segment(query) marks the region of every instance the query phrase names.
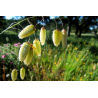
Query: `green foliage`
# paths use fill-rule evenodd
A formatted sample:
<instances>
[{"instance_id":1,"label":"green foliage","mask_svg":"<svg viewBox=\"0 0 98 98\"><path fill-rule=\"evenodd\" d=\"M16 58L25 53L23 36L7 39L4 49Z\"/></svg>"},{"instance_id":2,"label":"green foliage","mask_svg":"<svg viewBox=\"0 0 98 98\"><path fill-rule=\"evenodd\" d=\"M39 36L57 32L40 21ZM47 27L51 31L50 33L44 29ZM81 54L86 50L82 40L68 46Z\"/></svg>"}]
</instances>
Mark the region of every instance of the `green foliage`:
<instances>
[{"instance_id":1,"label":"green foliage","mask_svg":"<svg viewBox=\"0 0 98 98\"><path fill-rule=\"evenodd\" d=\"M94 81L98 80L97 76L98 70L97 71L98 63L98 56L94 55L96 54L91 52L93 52L92 47L96 47L96 52L98 47L96 43L94 43L98 41L95 38L89 39L88 40L84 38L77 38L77 41L75 37L72 36L68 38L68 44L66 49L62 49L62 47L59 47L57 48L53 46L53 43L49 44L47 43L43 46L42 47L42 53L41 57L37 57L34 53L32 63L28 67L24 65L24 63L19 62L18 55L21 43L11 44L4 44L0 46L0 51L1 49L0 56L0 60L1 64L0 68L2 69L3 65L5 66L6 74L6 80L11 80L11 73L14 68L18 70L18 75L17 80L19 81L23 80L20 77L20 70L23 66L25 69L25 76L24 81L31 81L29 80L36 81L74 81ZM1 75L0 77L1 81L2 79L3 70L0 75ZM2 55L5 55L5 58L2 58ZM33 39L31 41L33 44ZM13 42L11 43L14 43L14 39ZM10 54L5 54L8 53Z\"/></svg>"},{"instance_id":2,"label":"green foliage","mask_svg":"<svg viewBox=\"0 0 98 98\"><path fill-rule=\"evenodd\" d=\"M59 47L55 47L53 43L52 37L54 26L47 30L47 26L46 29L46 36L47 34L45 45L41 46L41 56L37 56L36 53L37 52L32 53L33 59L27 67L24 63L25 62L20 62L18 56L19 58L19 50L23 42L27 42L29 40L32 46L34 46L33 42L36 39L40 40L39 39L40 37L39 36L40 30L38 30L32 35L28 38L28 37L22 40L19 40L18 36L17 36L20 31L16 33L12 31L7 30L12 27L16 26L21 23L25 20L28 20L28 18L25 19L13 25L6 30L2 32L4 34L0 35L1 40L0 45L0 62L1 64L0 69L2 69L2 71L0 71L0 80L7 80L11 81L11 73L15 68L17 71L17 80L20 81L22 80L27 81L83 81L89 81L93 80L94 81L98 80L97 75L98 69L97 71L98 63L98 55L97 57L98 51L98 44L97 46L98 41L98 39L97 41L98 36L93 36L89 34L83 35L82 34L82 38L78 38L72 33L70 37L68 37L67 43L68 43L67 47L63 49L61 43L60 43ZM21 79L20 75L20 69L23 68L24 68L25 72L23 72L23 75ZM12 78L15 78L12 80L16 80L16 76ZM28 56L27 61L29 61L29 57L31 56ZM34 47L30 49L32 49L32 52ZM37 49L36 47L34 51Z\"/></svg>"}]
</instances>

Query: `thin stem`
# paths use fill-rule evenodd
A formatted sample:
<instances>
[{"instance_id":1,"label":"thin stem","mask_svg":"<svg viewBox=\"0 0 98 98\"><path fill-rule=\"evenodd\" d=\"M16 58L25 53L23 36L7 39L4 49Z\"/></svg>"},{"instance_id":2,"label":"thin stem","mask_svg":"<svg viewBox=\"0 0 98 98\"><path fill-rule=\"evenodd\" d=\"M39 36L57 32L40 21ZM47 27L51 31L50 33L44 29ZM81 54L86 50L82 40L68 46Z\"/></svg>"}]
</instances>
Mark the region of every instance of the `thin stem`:
<instances>
[{"instance_id":1,"label":"thin stem","mask_svg":"<svg viewBox=\"0 0 98 98\"><path fill-rule=\"evenodd\" d=\"M17 24L22 28L23 29L22 25L21 24ZM18 22L13 22L13 24L16 23Z\"/></svg>"},{"instance_id":2,"label":"thin stem","mask_svg":"<svg viewBox=\"0 0 98 98\"><path fill-rule=\"evenodd\" d=\"M33 29L35 29L35 28L39 23L43 21L43 19L35 25ZM35 32L34 35L34 36L36 40Z\"/></svg>"},{"instance_id":3,"label":"thin stem","mask_svg":"<svg viewBox=\"0 0 98 98\"><path fill-rule=\"evenodd\" d=\"M29 36L28 42L30 42L30 38Z\"/></svg>"},{"instance_id":4,"label":"thin stem","mask_svg":"<svg viewBox=\"0 0 98 98\"><path fill-rule=\"evenodd\" d=\"M43 24L43 28L44 26L44 17L42 15Z\"/></svg>"},{"instance_id":5,"label":"thin stem","mask_svg":"<svg viewBox=\"0 0 98 98\"><path fill-rule=\"evenodd\" d=\"M59 18L61 22L62 26L63 30L64 29L62 20Z\"/></svg>"},{"instance_id":6,"label":"thin stem","mask_svg":"<svg viewBox=\"0 0 98 98\"><path fill-rule=\"evenodd\" d=\"M11 26L15 23L11 23L10 26L0 33L1 34L10 28L11 28Z\"/></svg>"},{"instance_id":7,"label":"thin stem","mask_svg":"<svg viewBox=\"0 0 98 98\"><path fill-rule=\"evenodd\" d=\"M42 19L41 21L34 26L34 28L42 21L44 20Z\"/></svg>"},{"instance_id":8,"label":"thin stem","mask_svg":"<svg viewBox=\"0 0 98 98\"><path fill-rule=\"evenodd\" d=\"M22 22L28 19L33 18L35 17L30 17L28 18L27 18L15 24L14 23L16 22L14 22L7 28L0 33L1 34L5 32L7 30L15 26L20 24ZM14 25L13 26L13 24L14 24Z\"/></svg>"},{"instance_id":9,"label":"thin stem","mask_svg":"<svg viewBox=\"0 0 98 98\"><path fill-rule=\"evenodd\" d=\"M57 28L57 23L55 19L54 20L56 24L56 30Z\"/></svg>"},{"instance_id":10,"label":"thin stem","mask_svg":"<svg viewBox=\"0 0 98 98\"><path fill-rule=\"evenodd\" d=\"M31 21L30 23L29 19L27 19L28 22L31 26Z\"/></svg>"},{"instance_id":11,"label":"thin stem","mask_svg":"<svg viewBox=\"0 0 98 98\"><path fill-rule=\"evenodd\" d=\"M15 28L11 28L14 29L20 30L21 29Z\"/></svg>"}]
</instances>

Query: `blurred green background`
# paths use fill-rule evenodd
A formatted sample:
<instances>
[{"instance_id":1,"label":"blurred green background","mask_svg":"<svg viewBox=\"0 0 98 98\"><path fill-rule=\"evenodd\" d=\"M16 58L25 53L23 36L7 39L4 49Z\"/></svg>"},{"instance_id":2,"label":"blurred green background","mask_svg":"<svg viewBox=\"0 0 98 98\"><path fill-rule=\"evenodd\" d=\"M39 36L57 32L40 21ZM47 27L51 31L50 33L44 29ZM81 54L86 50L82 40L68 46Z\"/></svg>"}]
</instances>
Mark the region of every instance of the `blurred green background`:
<instances>
[{"instance_id":1,"label":"blurred green background","mask_svg":"<svg viewBox=\"0 0 98 98\"><path fill-rule=\"evenodd\" d=\"M18 60L18 54L20 46L24 41L28 41L29 38L19 39L18 36L19 33L22 29L23 28L30 24L29 23L27 20L20 23L21 26L22 24L22 27L18 25L8 30L7 30L2 34L0 36L0 65L0 80L11 80L11 72L15 67L18 71L18 74L21 67L24 66L27 74L26 73L25 81L34 80L49 80L47 81L54 80L74 80L79 81L84 80L98 80L98 69L97 71L98 61L98 16L44 16L44 24L43 22L39 23L42 20L42 16L34 16L34 18L30 18L32 16L0 16L0 32L2 33L2 31L6 29L11 23L16 22L16 23L23 20L24 19L29 18L30 23L34 24L35 26L38 22L39 24L36 26L36 30L35 34L30 36L30 41L32 44L35 38L39 39L40 29L44 26L47 32L46 42L44 46L42 46L42 57L38 59L35 55L34 57L31 65L26 67ZM57 27L61 32L62 28L62 25L60 19L62 20L64 29L67 31L68 37L67 42L68 44L66 49L62 49L62 45L60 44L58 48L55 47L52 40L52 36L53 30L56 30L56 26L55 19L57 23ZM85 60L83 58L82 52L86 54L87 54ZM67 67L63 67L66 66L75 65L70 67L72 68ZM18 75L18 80L20 81L20 75ZM67 59L65 61L65 57L63 57L67 55ZM61 59L61 63L56 63ZM7 56L6 57L2 58L3 55ZM55 66L59 66L58 65L60 66L55 69ZM18 44L18 47L15 46L15 44ZM9 55L5 54L9 52ZM50 55L48 54L49 52L50 50ZM79 55L81 55L80 57L79 59ZM55 56L57 57L55 60ZM76 49L76 51L73 50ZM49 59L52 58L51 60Z\"/></svg>"}]
</instances>

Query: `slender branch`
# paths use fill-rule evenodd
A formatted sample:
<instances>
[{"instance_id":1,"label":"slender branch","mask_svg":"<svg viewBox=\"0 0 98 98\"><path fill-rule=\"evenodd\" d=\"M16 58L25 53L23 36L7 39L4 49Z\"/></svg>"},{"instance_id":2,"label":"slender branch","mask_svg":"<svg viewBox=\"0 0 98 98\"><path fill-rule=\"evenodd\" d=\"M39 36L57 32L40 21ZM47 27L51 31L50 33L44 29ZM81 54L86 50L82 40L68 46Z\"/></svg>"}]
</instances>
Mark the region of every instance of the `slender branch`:
<instances>
[{"instance_id":1,"label":"slender branch","mask_svg":"<svg viewBox=\"0 0 98 98\"><path fill-rule=\"evenodd\" d=\"M14 23L14 22L10 24L10 26L0 33L1 34L10 28Z\"/></svg>"},{"instance_id":2,"label":"slender branch","mask_svg":"<svg viewBox=\"0 0 98 98\"><path fill-rule=\"evenodd\" d=\"M42 15L43 24L43 28L44 26L44 17Z\"/></svg>"},{"instance_id":3,"label":"slender branch","mask_svg":"<svg viewBox=\"0 0 98 98\"><path fill-rule=\"evenodd\" d=\"M12 28L10 29L14 29L21 30L17 28Z\"/></svg>"},{"instance_id":4,"label":"slender branch","mask_svg":"<svg viewBox=\"0 0 98 98\"><path fill-rule=\"evenodd\" d=\"M34 28L42 21L44 20L42 19L41 21L34 26Z\"/></svg>"},{"instance_id":5,"label":"slender branch","mask_svg":"<svg viewBox=\"0 0 98 98\"><path fill-rule=\"evenodd\" d=\"M14 23L16 22L13 22L10 26L0 33L1 34L5 32L7 30L15 26L20 24L22 22L28 19L33 18L35 17L33 16L28 18L27 18L15 24ZM13 24L14 24L14 25L13 26Z\"/></svg>"},{"instance_id":6,"label":"slender branch","mask_svg":"<svg viewBox=\"0 0 98 98\"><path fill-rule=\"evenodd\" d=\"M55 19L54 20L56 24L56 30L57 28L57 23Z\"/></svg>"},{"instance_id":7,"label":"slender branch","mask_svg":"<svg viewBox=\"0 0 98 98\"><path fill-rule=\"evenodd\" d=\"M17 24L22 28L23 29L22 25L21 24ZM18 22L13 22L13 24L16 23Z\"/></svg>"},{"instance_id":8,"label":"slender branch","mask_svg":"<svg viewBox=\"0 0 98 98\"><path fill-rule=\"evenodd\" d=\"M28 42L30 42L30 38L29 36Z\"/></svg>"},{"instance_id":9,"label":"slender branch","mask_svg":"<svg viewBox=\"0 0 98 98\"><path fill-rule=\"evenodd\" d=\"M34 28L39 24L42 22L44 23L44 17L42 15L42 20L35 25ZM44 26L44 25L43 24L43 26Z\"/></svg>"},{"instance_id":10,"label":"slender branch","mask_svg":"<svg viewBox=\"0 0 98 98\"><path fill-rule=\"evenodd\" d=\"M62 26L63 30L64 29L62 20L59 18L61 22Z\"/></svg>"},{"instance_id":11,"label":"slender branch","mask_svg":"<svg viewBox=\"0 0 98 98\"><path fill-rule=\"evenodd\" d=\"M35 29L38 24L40 24L41 21L43 21L43 19L35 25L33 29ZM34 35L34 36L36 40L35 32Z\"/></svg>"},{"instance_id":12,"label":"slender branch","mask_svg":"<svg viewBox=\"0 0 98 98\"><path fill-rule=\"evenodd\" d=\"M27 19L28 23L30 24L32 23L28 20L30 19Z\"/></svg>"}]
</instances>

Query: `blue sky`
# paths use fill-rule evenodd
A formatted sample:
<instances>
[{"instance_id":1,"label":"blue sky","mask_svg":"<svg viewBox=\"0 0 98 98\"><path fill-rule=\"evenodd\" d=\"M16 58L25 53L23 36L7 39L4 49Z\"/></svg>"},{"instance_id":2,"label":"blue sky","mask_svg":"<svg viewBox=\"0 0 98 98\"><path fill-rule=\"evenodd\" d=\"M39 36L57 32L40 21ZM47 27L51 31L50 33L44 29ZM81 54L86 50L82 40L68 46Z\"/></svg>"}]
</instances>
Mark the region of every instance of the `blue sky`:
<instances>
[{"instance_id":1,"label":"blue sky","mask_svg":"<svg viewBox=\"0 0 98 98\"><path fill-rule=\"evenodd\" d=\"M53 19L58 17L60 16L50 16L50 19Z\"/></svg>"},{"instance_id":2,"label":"blue sky","mask_svg":"<svg viewBox=\"0 0 98 98\"><path fill-rule=\"evenodd\" d=\"M21 18L21 16L5 16L6 19L13 19L11 18L17 19Z\"/></svg>"},{"instance_id":3,"label":"blue sky","mask_svg":"<svg viewBox=\"0 0 98 98\"><path fill-rule=\"evenodd\" d=\"M5 16L6 19L10 19L14 17L12 16Z\"/></svg>"}]
</instances>

